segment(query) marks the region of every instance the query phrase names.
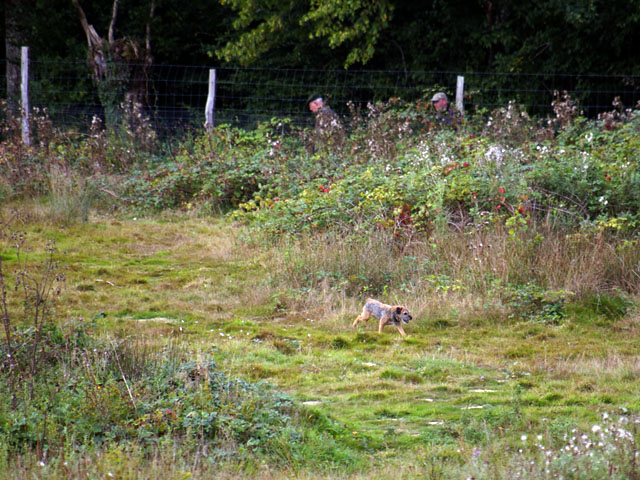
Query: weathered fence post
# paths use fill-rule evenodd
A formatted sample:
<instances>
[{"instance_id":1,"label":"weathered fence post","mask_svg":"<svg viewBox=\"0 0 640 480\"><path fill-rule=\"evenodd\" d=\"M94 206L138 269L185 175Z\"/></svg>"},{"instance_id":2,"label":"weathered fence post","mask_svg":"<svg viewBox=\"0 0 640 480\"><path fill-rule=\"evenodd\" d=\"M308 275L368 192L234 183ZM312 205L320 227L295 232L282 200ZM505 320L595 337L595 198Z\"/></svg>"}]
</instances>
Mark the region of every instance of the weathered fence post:
<instances>
[{"instance_id":1,"label":"weathered fence post","mask_svg":"<svg viewBox=\"0 0 640 480\"><path fill-rule=\"evenodd\" d=\"M205 108L205 128L209 131L213 130L215 123L215 101L216 79L216 69L209 69L209 80L208 95Z\"/></svg>"},{"instance_id":2,"label":"weathered fence post","mask_svg":"<svg viewBox=\"0 0 640 480\"><path fill-rule=\"evenodd\" d=\"M464 104L463 100L464 96L464 76L457 76L456 99L456 107L460 113L463 113L464 108Z\"/></svg>"},{"instance_id":3,"label":"weathered fence post","mask_svg":"<svg viewBox=\"0 0 640 480\"><path fill-rule=\"evenodd\" d=\"M29 103L29 47L22 46L21 49L21 108L22 130L22 140L25 145L30 145L29 116L29 112L30 108Z\"/></svg>"}]
</instances>

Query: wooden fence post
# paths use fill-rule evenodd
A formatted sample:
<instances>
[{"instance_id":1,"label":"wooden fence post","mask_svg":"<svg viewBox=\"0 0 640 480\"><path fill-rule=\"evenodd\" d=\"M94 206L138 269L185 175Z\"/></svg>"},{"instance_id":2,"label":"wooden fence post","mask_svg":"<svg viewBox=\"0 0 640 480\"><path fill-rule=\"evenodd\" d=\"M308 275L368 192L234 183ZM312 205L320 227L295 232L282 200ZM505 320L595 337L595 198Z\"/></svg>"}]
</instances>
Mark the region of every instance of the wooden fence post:
<instances>
[{"instance_id":1,"label":"wooden fence post","mask_svg":"<svg viewBox=\"0 0 640 480\"><path fill-rule=\"evenodd\" d=\"M29 102L29 47L22 46L21 49L21 108L22 130L22 140L25 145L30 145L29 114L30 109Z\"/></svg>"},{"instance_id":2,"label":"wooden fence post","mask_svg":"<svg viewBox=\"0 0 640 480\"><path fill-rule=\"evenodd\" d=\"M209 69L209 80L208 95L205 108L205 127L208 131L212 131L215 125L215 108L216 74L216 69Z\"/></svg>"},{"instance_id":3,"label":"wooden fence post","mask_svg":"<svg viewBox=\"0 0 640 480\"><path fill-rule=\"evenodd\" d=\"M464 108L464 101L463 103L464 95L464 76L457 76L456 99L456 107L462 115Z\"/></svg>"}]
</instances>

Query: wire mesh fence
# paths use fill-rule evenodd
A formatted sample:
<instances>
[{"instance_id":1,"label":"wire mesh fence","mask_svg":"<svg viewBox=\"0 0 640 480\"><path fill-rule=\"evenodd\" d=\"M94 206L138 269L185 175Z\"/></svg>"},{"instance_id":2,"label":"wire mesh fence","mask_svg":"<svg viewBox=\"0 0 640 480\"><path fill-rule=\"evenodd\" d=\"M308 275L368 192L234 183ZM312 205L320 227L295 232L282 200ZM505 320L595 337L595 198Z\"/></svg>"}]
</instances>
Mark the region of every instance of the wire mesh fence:
<instances>
[{"instance_id":1,"label":"wire mesh fence","mask_svg":"<svg viewBox=\"0 0 640 480\"><path fill-rule=\"evenodd\" d=\"M398 98L409 102L429 98L435 91L444 91L454 97L457 76L464 76L464 112L487 113L514 100L525 107L531 115L542 117L552 114L554 91L567 91L587 116L594 117L600 112L611 110L613 101L617 96L626 107L635 106L640 99L640 75L580 75L545 73L534 74L514 73L420 71L322 70L243 68L217 67L216 74L215 118L218 125L224 123L250 128L260 122L274 118L290 118L293 123L303 125L312 123L313 119L306 106L306 99L313 93L322 94L337 113L348 115L347 102L358 105ZM88 128L94 115L105 119L105 99L93 80L91 70L86 62L36 61L30 62L30 102L33 107L46 108L56 125L79 129ZM144 68L142 104L156 131L167 133L200 127L205 123L204 110L207 99L210 66L152 65ZM112 83L125 91L130 79L123 76ZM2 92L6 91L6 77L0 77ZM130 65L113 71L132 71Z\"/></svg>"}]
</instances>

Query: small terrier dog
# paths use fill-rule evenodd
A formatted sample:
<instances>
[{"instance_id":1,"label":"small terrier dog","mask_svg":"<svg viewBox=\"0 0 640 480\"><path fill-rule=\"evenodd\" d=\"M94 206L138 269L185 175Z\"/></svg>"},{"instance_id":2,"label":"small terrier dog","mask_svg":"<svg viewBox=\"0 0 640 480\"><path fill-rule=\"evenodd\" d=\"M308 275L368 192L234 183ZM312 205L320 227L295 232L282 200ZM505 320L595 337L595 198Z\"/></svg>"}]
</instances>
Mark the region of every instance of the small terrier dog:
<instances>
[{"instance_id":1,"label":"small terrier dog","mask_svg":"<svg viewBox=\"0 0 640 480\"><path fill-rule=\"evenodd\" d=\"M382 333L383 327L390 324L394 324L402 336L407 336L402 327L403 322L408 324L412 317L406 307L399 305L387 305L374 299L368 298L363 308L362 312L355 320L352 326L356 329L359 322L368 320L372 316L379 320L378 333Z\"/></svg>"}]
</instances>

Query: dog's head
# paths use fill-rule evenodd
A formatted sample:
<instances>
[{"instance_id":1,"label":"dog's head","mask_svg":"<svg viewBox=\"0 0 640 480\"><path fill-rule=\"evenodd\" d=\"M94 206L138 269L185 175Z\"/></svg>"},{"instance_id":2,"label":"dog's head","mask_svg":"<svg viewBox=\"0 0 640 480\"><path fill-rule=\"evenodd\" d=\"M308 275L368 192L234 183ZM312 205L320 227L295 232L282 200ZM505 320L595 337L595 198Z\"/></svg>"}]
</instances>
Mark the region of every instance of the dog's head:
<instances>
[{"instance_id":1,"label":"dog's head","mask_svg":"<svg viewBox=\"0 0 640 480\"><path fill-rule=\"evenodd\" d=\"M412 321L412 317L406 307L400 306L395 306L394 309L394 318L396 321L400 321L406 323L407 325L411 319Z\"/></svg>"}]
</instances>

